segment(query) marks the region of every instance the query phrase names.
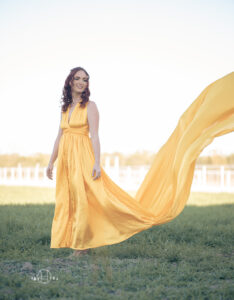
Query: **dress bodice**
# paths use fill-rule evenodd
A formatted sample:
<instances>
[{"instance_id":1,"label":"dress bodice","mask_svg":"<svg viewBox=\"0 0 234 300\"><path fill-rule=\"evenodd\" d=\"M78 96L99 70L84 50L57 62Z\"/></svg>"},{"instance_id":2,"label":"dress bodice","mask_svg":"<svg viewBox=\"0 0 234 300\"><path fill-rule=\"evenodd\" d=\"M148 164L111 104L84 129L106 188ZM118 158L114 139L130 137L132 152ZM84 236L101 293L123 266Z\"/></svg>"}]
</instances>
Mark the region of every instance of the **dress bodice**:
<instances>
[{"instance_id":1,"label":"dress bodice","mask_svg":"<svg viewBox=\"0 0 234 300\"><path fill-rule=\"evenodd\" d=\"M69 119L69 115L71 107L70 108L70 104L65 112L62 112L62 118L60 126L63 130L63 133L72 133L85 135L89 136L89 131L88 118L87 111L88 101L85 106L86 107L81 107L79 103L77 103L70 116L70 121Z\"/></svg>"}]
</instances>

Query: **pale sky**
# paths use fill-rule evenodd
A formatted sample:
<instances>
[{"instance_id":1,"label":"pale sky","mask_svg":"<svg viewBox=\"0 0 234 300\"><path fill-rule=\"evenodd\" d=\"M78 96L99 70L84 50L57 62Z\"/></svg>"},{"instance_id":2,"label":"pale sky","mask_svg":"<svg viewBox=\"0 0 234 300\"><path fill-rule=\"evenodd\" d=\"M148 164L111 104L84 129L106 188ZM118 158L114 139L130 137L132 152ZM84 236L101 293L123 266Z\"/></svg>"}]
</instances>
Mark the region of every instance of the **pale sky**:
<instances>
[{"instance_id":1,"label":"pale sky","mask_svg":"<svg viewBox=\"0 0 234 300\"><path fill-rule=\"evenodd\" d=\"M1 0L0 5L0 37L1 41L0 56L1 61L0 78L1 116L0 120L1 132L0 153L15 153L30 155L38 152L51 154L58 131L60 118L60 102L64 82L71 69L78 66L85 68L90 76L90 100L96 102L100 116L99 134L102 152L116 151L126 153L134 152L138 150L149 150L155 152L165 143L175 128L181 115L198 96L202 90L212 82L233 71L234 65L234 1L180 1L176 0L154 1L145 0L105 1L53 1L38 0L22 1ZM214 149L223 153L234 153L234 132L215 139L203 152L203 155Z\"/></svg>"}]
</instances>

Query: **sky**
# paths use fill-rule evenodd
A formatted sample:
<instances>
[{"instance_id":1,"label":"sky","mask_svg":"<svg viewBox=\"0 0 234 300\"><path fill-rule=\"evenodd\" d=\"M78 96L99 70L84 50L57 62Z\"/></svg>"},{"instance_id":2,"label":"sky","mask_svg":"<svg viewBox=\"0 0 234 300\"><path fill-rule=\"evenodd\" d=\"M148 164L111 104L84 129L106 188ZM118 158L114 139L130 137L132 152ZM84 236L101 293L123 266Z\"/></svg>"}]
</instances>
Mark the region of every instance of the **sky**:
<instances>
[{"instance_id":1,"label":"sky","mask_svg":"<svg viewBox=\"0 0 234 300\"><path fill-rule=\"evenodd\" d=\"M189 106L210 83L234 71L234 1L187 1L170 0L160 1L155 0L85 1L43 1L21 1L1 0L0 5L0 40L1 44L0 55L1 64L0 75L1 86L0 91L2 113L0 118L1 134L0 154L11 153L18 153L22 155L32 155L36 153L51 154L58 131L60 119L60 101L65 80L72 68L80 66L86 69L90 76L90 99L96 103L99 111L99 135L102 152L121 152L126 154L144 150L157 152L167 140L175 128L180 117ZM234 153L234 133L230 133L215 139L200 155L205 155L215 151L226 154Z\"/></svg>"}]
</instances>

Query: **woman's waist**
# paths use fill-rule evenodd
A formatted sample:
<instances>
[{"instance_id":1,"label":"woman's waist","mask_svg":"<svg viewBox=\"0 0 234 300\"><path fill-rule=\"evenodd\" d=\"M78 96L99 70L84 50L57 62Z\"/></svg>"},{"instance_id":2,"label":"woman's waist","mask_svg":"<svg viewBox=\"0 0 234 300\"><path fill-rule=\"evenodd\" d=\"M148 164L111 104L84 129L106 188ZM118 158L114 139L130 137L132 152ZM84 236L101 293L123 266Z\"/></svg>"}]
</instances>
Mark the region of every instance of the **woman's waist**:
<instances>
[{"instance_id":1,"label":"woman's waist","mask_svg":"<svg viewBox=\"0 0 234 300\"><path fill-rule=\"evenodd\" d=\"M82 135L89 136L89 132L88 128L78 128L72 127L74 128L69 127L71 128L64 128L63 130L63 134L73 134Z\"/></svg>"}]
</instances>

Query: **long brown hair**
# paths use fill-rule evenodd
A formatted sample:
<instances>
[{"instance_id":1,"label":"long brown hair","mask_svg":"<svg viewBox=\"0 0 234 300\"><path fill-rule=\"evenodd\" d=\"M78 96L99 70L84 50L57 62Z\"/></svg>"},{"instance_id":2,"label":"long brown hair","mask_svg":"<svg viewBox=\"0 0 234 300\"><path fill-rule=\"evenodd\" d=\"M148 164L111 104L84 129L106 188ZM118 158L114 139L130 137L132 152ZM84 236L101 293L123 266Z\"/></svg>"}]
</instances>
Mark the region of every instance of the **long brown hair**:
<instances>
[{"instance_id":1,"label":"long brown hair","mask_svg":"<svg viewBox=\"0 0 234 300\"><path fill-rule=\"evenodd\" d=\"M63 89L63 94L61 98L62 106L62 111L65 112L66 112L69 105L70 104L72 103L72 98L71 87L69 83L71 80L73 84L73 82L76 72L81 70L85 72L88 77L88 84L86 88L82 93L81 95L82 101L80 102L80 106L84 108L86 104L89 100L90 93L89 86L89 79L90 77L88 73L84 68L80 67L77 67L72 69L71 70L65 81L65 83Z\"/></svg>"}]
</instances>

